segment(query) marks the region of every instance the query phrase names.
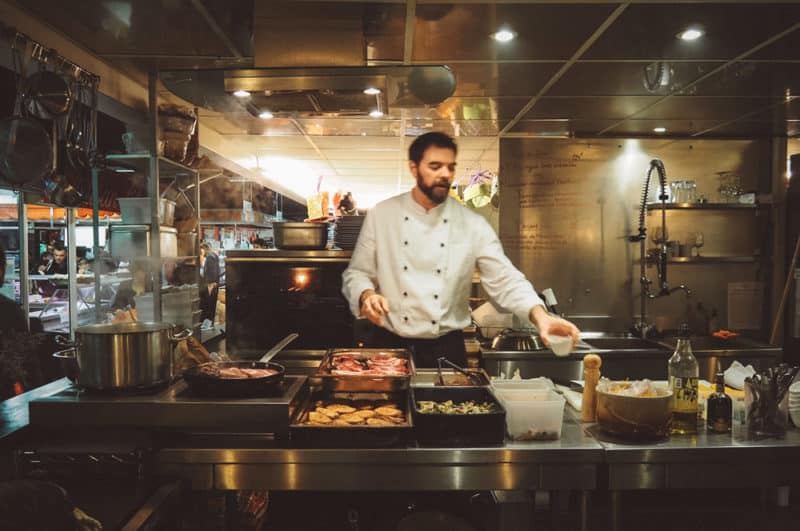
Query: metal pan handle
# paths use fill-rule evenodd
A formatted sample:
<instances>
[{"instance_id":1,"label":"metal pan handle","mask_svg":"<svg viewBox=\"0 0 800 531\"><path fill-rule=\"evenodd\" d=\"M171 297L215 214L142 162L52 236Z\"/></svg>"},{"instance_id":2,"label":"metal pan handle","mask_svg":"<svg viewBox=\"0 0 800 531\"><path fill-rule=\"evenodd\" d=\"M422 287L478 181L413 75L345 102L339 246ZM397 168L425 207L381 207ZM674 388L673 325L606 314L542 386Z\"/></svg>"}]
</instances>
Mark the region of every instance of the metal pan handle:
<instances>
[{"instance_id":1,"label":"metal pan handle","mask_svg":"<svg viewBox=\"0 0 800 531\"><path fill-rule=\"evenodd\" d=\"M59 359L66 360L77 360L77 350L74 346L70 348L65 350L57 351L52 354L52 357Z\"/></svg>"}]
</instances>

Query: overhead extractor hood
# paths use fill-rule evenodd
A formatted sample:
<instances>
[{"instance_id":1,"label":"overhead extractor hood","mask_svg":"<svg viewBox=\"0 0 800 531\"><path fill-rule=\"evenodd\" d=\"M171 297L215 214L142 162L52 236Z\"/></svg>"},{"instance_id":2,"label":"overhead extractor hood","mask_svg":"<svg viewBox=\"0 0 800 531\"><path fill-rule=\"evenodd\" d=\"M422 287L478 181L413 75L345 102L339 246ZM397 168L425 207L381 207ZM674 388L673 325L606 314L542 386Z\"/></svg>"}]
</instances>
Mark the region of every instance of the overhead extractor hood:
<instances>
[{"instance_id":1,"label":"overhead extractor hood","mask_svg":"<svg viewBox=\"0 0 800 531\"><path fill-rule=\"evenodd\" d=\"M453 94L456 84L455 74L446 66L417 66L333 67L299 68L272 68L166 71L159 75L167 88L178 96L198 106L219 112L241 112L244 108L255 117L266 111L276 116L308 117L315 116L367 116L376 109L386 114L397 108L417 108L440 103ZM365 94L364 90L369 88L378 89L379 94Z\"/></svg>"}]
</instances>

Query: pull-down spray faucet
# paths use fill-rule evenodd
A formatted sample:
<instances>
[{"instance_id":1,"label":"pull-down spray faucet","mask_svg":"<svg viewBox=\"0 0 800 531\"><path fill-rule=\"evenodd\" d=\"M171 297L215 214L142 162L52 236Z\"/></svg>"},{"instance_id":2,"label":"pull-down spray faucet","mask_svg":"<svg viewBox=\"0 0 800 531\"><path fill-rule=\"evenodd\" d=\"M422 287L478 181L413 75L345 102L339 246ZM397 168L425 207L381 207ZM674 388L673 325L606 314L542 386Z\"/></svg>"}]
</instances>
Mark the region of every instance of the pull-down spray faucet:
<instances>
[{"instance_id":1,"label":"pull-down spray faucet","mask_svg":"<svg viewBox=\"0 0 800 531\"><path fill-rule=\"evenodd\" d=\"M652 331L652 327L647 321L647 300L667 296L676 291L683 290L688 298L691 294L691 290L684 285L670 288L667 279L667 269L668 257L667 248L666 203L668 197L666 172L663 162L658 159L652 159L648 170L643 190L639 219L638 234L629 237L629 241L640 243L640 319L633 325L634 332L640 337L644 338ZM646 267L647 258L646 242L647 238L646 217L651 178L654 170L658 173L658 199L661 204L661 234L659 247L654 251L658 275L658 289L657 293L651 293L650 288L651 281L647 278Z\"/></svg>"}]
</instances>

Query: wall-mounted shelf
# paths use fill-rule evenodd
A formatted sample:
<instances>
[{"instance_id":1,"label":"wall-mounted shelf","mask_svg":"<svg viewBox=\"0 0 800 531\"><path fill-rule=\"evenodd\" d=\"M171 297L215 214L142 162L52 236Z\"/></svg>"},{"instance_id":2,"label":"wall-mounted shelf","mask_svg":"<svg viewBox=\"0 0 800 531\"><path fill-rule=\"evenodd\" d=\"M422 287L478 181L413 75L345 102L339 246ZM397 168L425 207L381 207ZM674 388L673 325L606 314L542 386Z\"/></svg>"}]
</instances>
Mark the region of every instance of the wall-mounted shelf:
<instances>
[{"instance_id":1,"label":"wall-mounted shelf","mask_svg":"<svg viewBox=\"0 0 800 531\"><path fill-rule=\"evenodd\" d=\"M771 205L767 204L720 203L666 203L663 207L667 210L756 210L760 208L765 208ZM648 211L661 210L663 205L659 202L647 204Z\"/></svg>"},{"instance_id":2,"label":"wall-mounted shelf","mask_svg":"<svg viewBox=\"0 0 800 531\"><path fill-rule=\"evenodd\" d=\"M673 264L723 264L727 263L734 264L740 264L755 263L763 260L766 258L754 256L701 256L699 257L674 257L668 259L668 263Z\"/></svg>"},{"instance_id":3,"label":"wall-mounted shelf","mask_svg":"<svg viewBox=\"0 0 800 531\"><path fill-rule=\"evenodd\" d=\"M106 156L109 168L114 171L125 173L131 170L146 174L150 171L150 154L144 154L111 154ZM159 176L162 178L169 178L181 175L193 175L196 170L167 158L162 156L157 157L159 166Z\"/></svg>"}]
</instances>

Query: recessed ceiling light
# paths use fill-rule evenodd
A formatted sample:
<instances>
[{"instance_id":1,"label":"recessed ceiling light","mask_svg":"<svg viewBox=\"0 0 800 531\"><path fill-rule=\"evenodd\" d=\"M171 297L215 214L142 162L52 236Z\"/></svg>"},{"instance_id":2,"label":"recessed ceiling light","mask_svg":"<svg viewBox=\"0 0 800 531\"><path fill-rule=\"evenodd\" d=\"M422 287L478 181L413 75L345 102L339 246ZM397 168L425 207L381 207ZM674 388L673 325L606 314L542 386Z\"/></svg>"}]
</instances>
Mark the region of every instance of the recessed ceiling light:
<instances>
[{"instance_id":1,"label":"recessed ceiling light","mask_svg":"<svg viewBox=\"0 0 800 531\"><path fill-rule=\"evenodd\" d=\"M250 96L250 92L245 90L237 90L233 92L233 95L239 98L246 98Z\"/></svg>"},{"instance_id":2,"label":"recessed ceiling light","mask_svg":"<svg viewBox=\"0 0 800 531\"><path fill-rule=\"evenodd\" d=\"M259 118L264 120L271 119L274 117L273 113L267 110L259 112Z\"/></svg>"},{"instance_id":3,"label":"recessed ceiling light","mask_svg":"<svg viewBox=\"0 0 800 531\"><path fill-rule=\"evenodd\" d=\"M365 89L364 89L363 93L369 95L377 95L381 93L381 90L377 88L373 87L369 87Z\"/></svg>"},{"instance_id":4,"label":"recessed ceiling light","mask_svg":"<svg viewBox=\"0 0 800 531\"><path fill-rule=\"evenodd\" d=\"M381 111L376 109L377 110L372 110L368 115L374 118L379 118L383 116L385 114Z\"/></svg>"},{"instance_id":5,"label":"recessed ceiling light","mask_svg":"<svg viewBox=\"0 0 800 531\"><path fill-rule=\"evenodd\" d=\"M493 39L499 42L504 43L508 42L512 40L516 37L516 33L509 29L505 28L499 30L492 35Z\"/></svg>"},{"instance_id":6,"label":"recessed ceiling light","mask_svg":"<svg viewBox=\"0 0 800 531\"><path fill-rule=\"evenodd\" d=\"M683 31L678 34L678 38L684 41L691 42L700 39L704 35L704 31L698 28L694 27L690 27Z\"/></svg>"},{"instance_id":7,"label":"recessed ceiling light","mask_svg":"<svg viewBox=\"0 0 800 531\"><path fill-rule=\"evenodd\" d=\"M653 130L653 132L658 133L664 133L668 130L667 129L666 127L655 127Z\"/></svg>"}]
</instances>

